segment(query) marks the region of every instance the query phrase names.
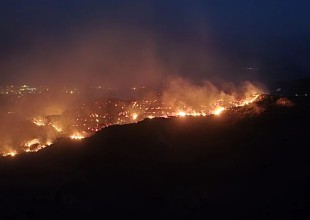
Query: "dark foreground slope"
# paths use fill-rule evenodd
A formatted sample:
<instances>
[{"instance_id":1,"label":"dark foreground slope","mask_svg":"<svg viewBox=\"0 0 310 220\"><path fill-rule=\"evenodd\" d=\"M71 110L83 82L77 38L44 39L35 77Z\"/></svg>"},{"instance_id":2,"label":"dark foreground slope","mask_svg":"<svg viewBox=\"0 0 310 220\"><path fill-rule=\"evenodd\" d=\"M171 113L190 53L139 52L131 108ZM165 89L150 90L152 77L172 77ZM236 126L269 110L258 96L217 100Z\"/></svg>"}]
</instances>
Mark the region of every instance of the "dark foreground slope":
<instances>
[{"instance_id":1,"label":"dark foreground slope","mask_svg":"<svg viewBox=\"0 0 310 220\"><path fill-rule=\"evenodd\" d=\"M160 119L146 120L136 124L120 126L113 126L103 130L92 137L77 143L65 140L37 153L20 155L14 158L1 158L0 163L0 219L107 219L144 217L144 219L238 219L242 218L253 219L307 219L309 215L308 210L310 206L310 163L309 134L310 128L309 103L305 100L297 100L297 106L288 108L276 106L270 107L268 102L262 102L261 105L267 107L265 112L248 117L241 117L236 121L236 115L252 109L238 109L220 117Z\"/></svg>"}]
</instances>

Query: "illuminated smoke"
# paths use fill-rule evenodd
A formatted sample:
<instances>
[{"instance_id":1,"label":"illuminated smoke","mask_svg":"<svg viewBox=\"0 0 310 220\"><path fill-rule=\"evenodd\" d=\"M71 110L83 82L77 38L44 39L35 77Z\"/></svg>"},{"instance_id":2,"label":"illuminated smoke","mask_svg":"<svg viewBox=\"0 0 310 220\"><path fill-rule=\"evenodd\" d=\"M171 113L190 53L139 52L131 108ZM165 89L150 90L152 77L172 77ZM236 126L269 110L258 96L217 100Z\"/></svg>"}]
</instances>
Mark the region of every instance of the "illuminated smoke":
<instances>
[{"instance_id":1,"label":"illuminated smoke","mask_svg":"<svg viewBox=\"0 0 310 220\"><path fill-rule=\"evenodd\" d=\"M230 85L229 89L219 88L209 82L204 82L200 85L190 83L180 78L168 82L162 92L156 96L147 96L140 99L124 101L126 100L102 98L97 100L91 101L87 104L82 104L61 113L63 114L47 116L37 116L28 121L20 122L17 130L13 119L3 123L5 125L12 124L12 127L6 127L7 137L3 136L1 140L1 152L3 156L14 156L19 153L24 152L36 152L52 144L58 138L63 138L67 137L73 140L80 140L91 135L105 127L117 124L123 124L134 123L147 118L151 119L157 117L184 117L189 116L198 117L202 117L213 114L219 116L226 110L235 107L247 105L255 101L264 91L256 86L248 82L239 87L235 87Z\"/></svg>"}]
</instances>

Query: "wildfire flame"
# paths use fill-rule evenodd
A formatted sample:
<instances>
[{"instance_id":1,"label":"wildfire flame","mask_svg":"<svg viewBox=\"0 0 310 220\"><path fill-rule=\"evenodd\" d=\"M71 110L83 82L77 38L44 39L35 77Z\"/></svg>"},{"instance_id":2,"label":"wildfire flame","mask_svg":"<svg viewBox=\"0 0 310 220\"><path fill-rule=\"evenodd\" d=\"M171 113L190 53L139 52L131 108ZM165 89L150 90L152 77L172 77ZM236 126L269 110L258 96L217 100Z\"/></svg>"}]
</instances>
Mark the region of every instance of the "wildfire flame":
<instances>
[{"instance_id":1,"label":"wildfire flame","mask_svg":"<svg viewBox=\"0 0 310 220\"><path fill-rule=\"evenodd\" d=\"M33 118L32 121L35 125L40 126L45 126L46 125L44 121L42 119L38 118Z\"/></svg>"},{"instance_id":2,"label":"wildfire flame","mask_svg":"<svg viewBox=\"0 0 310 220\"><path fill-rule=\"evenodd\" d=\"M211 113L215 115L219 115L226 109L224 107L219 107L215 109L215 110Z\"/></svg>"},{"instance_id":3,"label":"wildfire flame","mask_svg":"<svg viewBox=\"0 0 310 220\"><path fill-rule=\"evenodd\" d=\"M69 137L73 140L80 140L85 138L85 136L78 132L76 132L74 133Z\"/></svg>"},{"instance_id":4,"label":"wildfire flame","mask_svg":"<svg viewBox=\"0 0 310 220\"><path fill-rule=\"evenodd\" d=\"M8 156L15 157L17 153L16 151L9 151L11 152L4 153L3 156L6 157Z\"/></svg>"},{"instance_id":5,"label":"wildfire flame","mask_svg":"<svg viewBox=\"0 0 310 220\"><path fill-rule=\"evenodd\" d=\"M58 132L62 132L62 129L61 128L56 126L56 125L53 124L52 127Z\"/></svg>"},{"instance_id":6,"label":"wildfire flame","mask_svg":"<svg viewBox=\"0 0 310 220\"><path fill-rule=\"evenodd\" d=\"M137 119L139 115L137 113L133 113L132 115L132 119L135 120Z\"/></svg>"},{"instance_id":7,"label":"wildfire flame","mask_svg":"<svg viewBox=\"0 0 310 220\"><path fill-rule=\"evenodd\" d=\"M187 85L183 86L174 86L172 90L155 98L129 101L111 101L111 100L99 102L93 106L89 107L90 111L80 112L76 115L72 115L73 121L65 119L59 115L48 116L44 117L38 116L31 120L34 124L40 127L53 128L56 132L51 129L46 129L47 131L44 137L37 137L41 134L34 135L34 139L18 142L17 148L11 148L11 143L5 143L1 152L3 156L14 156L22 152L36 152L46 147L51 145L56 138L68 137L74 140L81 140L91 135L105 127L116 124L124 124L133 123L147 118L151 119L161 117L165 118L170 117L184 117L188 116L197 117L204 117L210 115L214 115L218 116L229 109L235 107L248 105L256 101L260 95L261 91L253 86L243 93L234 93L228 94L209 86L208 89L199 87L192 87ZM83 104L80 110L87 107ZM108 104L112 103L113 108ZM68 136L65 134L72 134Z\"/></svg>"},{"instance_id":8,"label":"wildfire flame","mask_svg":"<svg viewBox=\"0 0 310 220\"><path fill-rule=\"evenodd\" d=\"M256 101L260 95L261 94L254 94L256 95L252 95L252 96L247 98L240 103L239 105L237 104L236 106L244 106L252 103Z\"/></svg>"},{"instance_id":9,"label":"wildfire flame","mask_svg":"<svg viewBox=\"0 0 310 220\"><path fill-rule=\"evenodd\" d=\"M182 117L188 116L187 115L187 113L183 111L179 111L177 114L177 116Z\"/></svg>"},{"instance_id":10,"label":"wildfire flame","mask_svg":"<svg viewBox=\"0 0 310 220\"><path fill-rule=\"evenodd\" d=\"M35 139L31 140L27 142L26 142L25 146L30 147L36 144L40 144L40 143L39 139Z\"/></svg>"},{"instance_id":11,"label":"wildfire flame","mask_svg":"<svg viewBox=\"0 0 310 220\"><path fill-rule=\"evenodd\" d=\"M51 145L52 143L52 141L51 140L47 140L45 143L36 138L37 139L33 139L25 143L25 152L36 152Z\"/></svg>"}]
</instances>

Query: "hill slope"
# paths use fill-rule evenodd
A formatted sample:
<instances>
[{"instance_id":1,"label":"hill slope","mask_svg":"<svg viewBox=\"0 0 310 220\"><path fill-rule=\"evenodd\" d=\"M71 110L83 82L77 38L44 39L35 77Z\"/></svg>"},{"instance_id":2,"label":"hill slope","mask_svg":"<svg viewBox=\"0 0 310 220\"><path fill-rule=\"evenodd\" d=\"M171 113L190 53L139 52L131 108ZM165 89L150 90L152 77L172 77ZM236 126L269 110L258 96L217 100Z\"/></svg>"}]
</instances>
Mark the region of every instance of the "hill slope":
<instances>
[{"instance_id":1,"label":"hill slope","mask_svg":"<svg viewBox=\"0 0 310 220\"><path fill-rule=\"evenodd\" d=\"M310 186L308 134L310 129L309 102L300 101L293 107L287 108L269 104L265 99L258 106L270 106L262 113L234 120L244 109L231 111L222 117L212 116L204 118L193 117L145 120L135 124L108 127L95 135L80 142L73 142L69 140L60 140L57 144L34 154L24 154L14 158L1 158L0 163L0 187L1 219L84 219L98 216L112 218L144 217L148 219L170 218L185 219L223 218L238 219L242 218L259 219L274 218L296 219L308 216ZM252 113L251 107L250 105L246 110Z\"/></svg>"}]
</instances>

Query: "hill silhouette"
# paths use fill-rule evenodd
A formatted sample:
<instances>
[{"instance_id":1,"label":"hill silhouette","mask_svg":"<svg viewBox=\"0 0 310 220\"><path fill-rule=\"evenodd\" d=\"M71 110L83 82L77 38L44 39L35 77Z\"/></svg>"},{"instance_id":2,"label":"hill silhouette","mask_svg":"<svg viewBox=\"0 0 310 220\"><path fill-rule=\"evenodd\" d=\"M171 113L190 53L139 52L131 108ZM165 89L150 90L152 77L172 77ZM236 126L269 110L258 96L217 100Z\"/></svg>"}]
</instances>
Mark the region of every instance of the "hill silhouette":
<instances>
[{"instance_id":1,"label":"hill silhouette","mask_svg":"<svg viewBox=\"0 0 310 220\"><path fill-rule=\"evenodd\" d=\"M310 173L310 153L308 137L310 128L309 99L297 99L294 106L284 107L276 104L276 98L266 97L253 106L249 106L228 111L221 116L148 119L138 123L105 128L91 137L78 142L66 139L62 139L50 147L36 153L19 155L13 158L9 157L0 159L0 215L1 219L117 219L123 218L168 219L238 219L242 218L253 219L300 219L309 217Z\"/></svg>"}]
</instances>

